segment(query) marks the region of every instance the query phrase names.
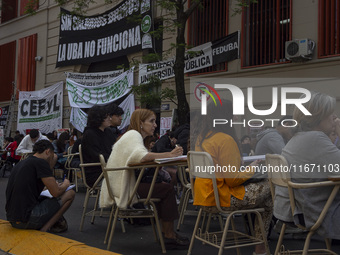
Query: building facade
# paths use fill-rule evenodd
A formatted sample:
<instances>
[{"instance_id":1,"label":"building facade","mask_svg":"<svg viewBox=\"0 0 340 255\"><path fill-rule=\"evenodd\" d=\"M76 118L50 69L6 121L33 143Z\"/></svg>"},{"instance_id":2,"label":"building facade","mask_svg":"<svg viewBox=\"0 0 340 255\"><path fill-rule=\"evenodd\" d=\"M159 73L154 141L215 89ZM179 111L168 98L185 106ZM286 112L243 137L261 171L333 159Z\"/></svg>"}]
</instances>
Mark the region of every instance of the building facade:
<instances>
[{"instance_id":1,"label":"building facade","mask_svg":"<svg viewBox=\"0 0 340 255\"><path fill-rule=\"evenodd\" d=\"M187 43L192 46L198 46L208 42L212 42L238 31L240 36L238 42L239 58L194 71L186 75L186 93L189 102L190 94L194 93L189 85L191 79L217 79L226 80L234 78L247 78L254 79L254 94L259 93L253 98L258 109L268 109L272 104L272 86L282 87L286 84L273 84L270 79L289 78L288 86L305 88L326 93L335 97L339 103L340 94L340 0L260 0L239 12L236 0L202 0L203 8L199 8L191 15L186 28ZM17 89L21 91L31 91L43 89L66 79L65 72L98 72L114 70L123 64L127 66L130 61L138 59L142 61L142 56L151 52L146 50L98 62L60 67L56 67L60 27L60 7L52 0L40 0L34 7L36 11L35 15L27 15L24 10L29 0L2 0L0 32L0 107L8 105L12 94L12 83L16 83ZM155 51L164 53L175 41L175 34L164 33ZM89 7L86 15L94 15L103 13L118 4L114 2L112 5L96 4ZM66 90L64 85L63 127L68 127L70 111ZM161 103L170 106L161 111L161 116L171 116L172 110L176 105L168 100ZM163 80L163 87L175 88L174 78ZM166 14L166 10L153 7L155 19ZM241 127L238 132L240 135L252 132L249 128ZM246 118L255 118L250 112L246 111ZM136 71L134 84L138 83L138 71ZM266 78L265 82L256 82L257 78ZM240 88L246 93L247 85ZM63 7L71 11L72 5ZM12 128L13 133L16 126L14 122Z\"/></svg>"}]
</instances>

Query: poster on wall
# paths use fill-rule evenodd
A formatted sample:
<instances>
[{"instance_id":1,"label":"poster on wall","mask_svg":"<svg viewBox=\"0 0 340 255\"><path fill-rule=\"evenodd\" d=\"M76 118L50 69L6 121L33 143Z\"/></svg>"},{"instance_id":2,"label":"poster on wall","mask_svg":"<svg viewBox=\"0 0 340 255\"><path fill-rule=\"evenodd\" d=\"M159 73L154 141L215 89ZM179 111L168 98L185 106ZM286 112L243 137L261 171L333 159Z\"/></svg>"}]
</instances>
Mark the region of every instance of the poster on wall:
<instances>
[{"instance_id":1,"label":"poster on wall","mask_svg":"<svg viewBox=\"0 0 340 255\"><path fill-rule=\"evenodd\" d=\"M60 14L59 41L56 67L83 64L88 64L119 57L140 51L148 48L152 48L152 39L150 34L153 30L153 20L152 15L151 0L125 0L113 8L99 15L87 16L77 16L66 10L61 7Z\"/></svg>"},{"instance_id":2,"label":"poster on wall","mask_svg":"<svg viewBox=\"0 0 340 255\"><path fill-rule=\"evenodd\" d=\"M46 134L54 130L62 128L62 120L63 98L63 82L59 82L44 89L37 91L20 91L19 94L18 111L17 128L21 133L26 134L25 129L39 129L41 133L45 133Z\"/></svg>"},{"instance_id":3,"label":"poster on wall","mask_svg":"<svg viewBox=\"0 0 340 255\"><path fill-rule=\"evenodd\" d=\"M160 136L164 135L165 134L167 130L171 130L172 124L172 117L161 117L160 122Z\"/></svg>"},{"instance_id":4,"label":"poster on wall","mask_svg":"<svg viewBox=\"0 0 340 255\"><path fill-rule=\"evenodd\" d=\"M0 128L5 128L6 123L8 114L9 105L2 107L0 107Z\"/></svg>"}]
</instances>

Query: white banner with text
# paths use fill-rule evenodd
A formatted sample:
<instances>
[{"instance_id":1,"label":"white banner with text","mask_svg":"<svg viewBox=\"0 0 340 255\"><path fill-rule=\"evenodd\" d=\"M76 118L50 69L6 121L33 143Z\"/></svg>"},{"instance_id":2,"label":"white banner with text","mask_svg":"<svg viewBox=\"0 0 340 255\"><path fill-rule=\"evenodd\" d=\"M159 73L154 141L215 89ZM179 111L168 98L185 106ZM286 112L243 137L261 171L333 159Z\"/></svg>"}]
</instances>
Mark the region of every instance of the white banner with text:
<instances>
[{"instance_id":1,"label":"white banner with text","mask_svg":"<svg viewBox=\"0 0 340 255\"><path fill-rule=\"evenodd\" d=\"M25 134L26 129L39 129L41 133L46 133L46 134L62 127L62 120L63 98L63 82L59 82L44 89L37 91L20 91L19 96L18 111L17 128L21 133Z\"/></svg>"}]
</instances>

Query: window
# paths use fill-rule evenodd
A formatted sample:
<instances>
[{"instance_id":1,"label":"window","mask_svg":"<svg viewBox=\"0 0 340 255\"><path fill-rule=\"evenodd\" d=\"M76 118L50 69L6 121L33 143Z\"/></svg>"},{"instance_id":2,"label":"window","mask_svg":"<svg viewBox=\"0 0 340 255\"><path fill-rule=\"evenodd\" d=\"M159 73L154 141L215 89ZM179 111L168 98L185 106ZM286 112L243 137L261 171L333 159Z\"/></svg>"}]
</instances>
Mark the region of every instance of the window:
<instances>
[{"instance_id":1,"label":"window","mask_svg":"<svg viewBox=\"0 0 340 255\"><path fill-rule=\"evenodd\" d=\"M33 10L37 10L39 5L39 0L20 0L20 16L25 15L25 12L27 8L26 6L29 4Z\"/></svg>"},{"instance_id":2,"label":"window","mask_svg":"<svg viewBox=\"0 0 340 255\"><path fill-rule=\"evenodd\" d=\"M18 67L17 82L18 86L17 87L19 91L35 91L36 67L36 63L35 59L37 52L37 34L35 34L30 36L19 39L18 60Z\"/></svg>"},{"instance_id":3,"label":"window","mask_svg":"<svg viewBox=\"0 0 340 255\"><path fill-rule=\"evenodd\" d=\"M292 18L291 0L271 0L273 1L258 0L257 2L244 9L242 19L242 47L241 53L242 67L251 67L279 63L286 62L285 55L285 42L291 40L292 28L291 22Z\"/></svg>"},{"instance_id":4,"label":"window","mask_svg":"<svg viewBox=\"0 0 340 255\"><path fill-rule=\"evenodd\" d=\"M228 34L228 0L202 0L202 7L198 7L196 11L192 14L189 21L188 45L195 47L214 40L222 38ZM227 67L226 63L220 63L220 64L191 73L194 74L199 74L208 72L212 72L225 71Z\"/></svg>"},{"instance_id":5,"label":"window","mask_svg":"<svg viewBox=\"0 0 340 255\"><path fill-rule=\"evenodd\" d=\"M340 0L319 0L319 25L318 32L319 30L318 49L318 56L319 58L335 56L340 56Z\"/></svg>"},{"instance_id":6,"label":"window","mask_svg":"<svg viewBox=\"0 0 340 255\"><path fill-rule=\"evenodd\" d=\"M18 0L2 0L1 17L1 23L3 23L7 21L11 20L17 17Z\"/></svg>"},{"instance_id":7,"label":"window","mask_svg":"<svg viewBox=\"0 0 340 255\"><path fill-rule=\"evenodd\" d=\"M15 65L16 45L16 41L15 41L2 45L0 45L0 68L1 86L0 101L8 101L11 99L12 91L12 85L15 80Z\"/></svg>"},{"instance_id":8,"label":"window","mask_svg":"<svg viewBox=\"0 0 340 255\"><path fill-rule=\"evenodd\" d=\"M18 6L20 9L20 16L25 15L25 12L27 7L25 6L30 5L32 9L37 10L39 5L39 0L1 0L0 1L2 1L1 16L1 23L3 23L7 21L9 21L17 17L18 17Z\"/></svg>"}]
</instances>

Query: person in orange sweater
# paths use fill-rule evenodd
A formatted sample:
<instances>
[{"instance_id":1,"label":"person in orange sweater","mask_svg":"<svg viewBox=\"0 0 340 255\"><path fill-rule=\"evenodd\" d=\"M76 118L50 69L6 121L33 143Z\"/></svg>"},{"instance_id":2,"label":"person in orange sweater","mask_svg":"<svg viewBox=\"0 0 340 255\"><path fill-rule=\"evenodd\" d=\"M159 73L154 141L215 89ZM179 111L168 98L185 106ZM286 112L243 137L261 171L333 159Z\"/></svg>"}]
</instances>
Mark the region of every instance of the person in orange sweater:
<instances>
[{"instance_id":1,"label":"person in orange sweater","mask_svg":"<svg viewBox=\"0 0 340 255\"><path fill-rule=\"evenodd\" d=\"M213 127L213 119L227 119L228 121L233 119L233 110L232 103L228 100L224 100L221 107L213 104L208 104L207 115L203 115L201 119L202 127L195 144L195 151L203 151L207 152L211 155L215 165L221 167L225 166L232 171L222 172L216 173L217 183L221 206L236 209L264 208L265 212L262 213L265 229L268 232L272 216L273 207L268 180L258 180L255 182L248 181L254 174L259 161L254 161L247 169L247 171L240 171L241 165L241 156L234 128L229 122L223 125L216 125ZM197 178L195 181L194 192L194 205L207 206L216 206L212 181L208 179ZM254 254L266 254L264 245L256 245ZM257 237L261 237L261 231L256 221L255 223L255 232Z\"/></svg>"}]
</instances>

